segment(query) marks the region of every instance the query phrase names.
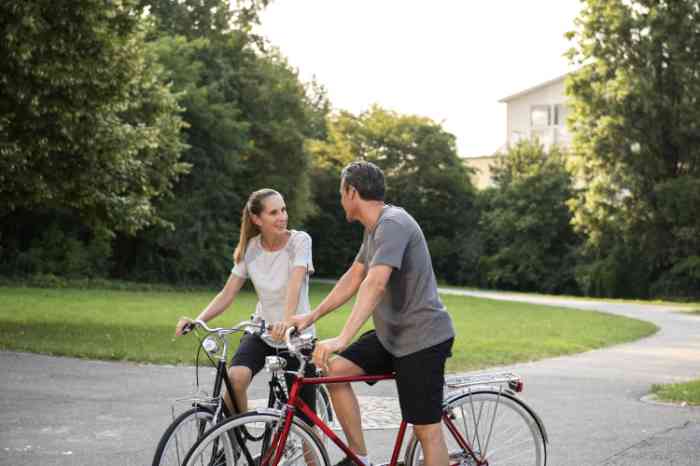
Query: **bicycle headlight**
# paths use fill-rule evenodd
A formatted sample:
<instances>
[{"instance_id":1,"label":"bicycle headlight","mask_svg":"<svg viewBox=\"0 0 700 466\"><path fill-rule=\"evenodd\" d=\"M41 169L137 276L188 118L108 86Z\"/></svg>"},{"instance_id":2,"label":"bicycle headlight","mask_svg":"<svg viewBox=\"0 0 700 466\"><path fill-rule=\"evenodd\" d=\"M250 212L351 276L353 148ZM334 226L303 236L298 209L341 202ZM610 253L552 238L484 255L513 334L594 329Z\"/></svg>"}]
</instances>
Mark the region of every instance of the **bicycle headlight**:
<instances>
[{"instance_id":1,"label":"bicycle headlight","mask_svg":"<svg viewBox=\"0 0 700 466\"><path fill-rule=\"evenodd\" d=\"M208 353L212 355L219 351L219 347L218 342L213 338L211 337L207 337L203 340L202 345L203 349Z\"/></svg>"}]
</instances>

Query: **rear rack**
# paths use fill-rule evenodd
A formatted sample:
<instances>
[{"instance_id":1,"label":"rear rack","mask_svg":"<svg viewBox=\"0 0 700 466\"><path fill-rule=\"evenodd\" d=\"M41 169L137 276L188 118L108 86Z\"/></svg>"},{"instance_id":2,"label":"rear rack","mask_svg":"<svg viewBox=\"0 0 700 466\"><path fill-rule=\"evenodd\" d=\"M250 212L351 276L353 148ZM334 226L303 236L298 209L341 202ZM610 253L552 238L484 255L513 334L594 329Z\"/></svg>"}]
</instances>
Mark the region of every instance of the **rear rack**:
<instances>
[{"instance_id":1,"label":"rear rack","mask_svg":"<svg viewBox=\"0 0 700 466\"><path fill-rule=\"evenodd\" d=\"M522 390L523 383L520 377L510 372L503 372L499 373L481 373L465 375L451 376L445 377L445 384L447 388L454 389L478 385L508 384L511 389L518 392Z\"/></svg>"}]
</instances>

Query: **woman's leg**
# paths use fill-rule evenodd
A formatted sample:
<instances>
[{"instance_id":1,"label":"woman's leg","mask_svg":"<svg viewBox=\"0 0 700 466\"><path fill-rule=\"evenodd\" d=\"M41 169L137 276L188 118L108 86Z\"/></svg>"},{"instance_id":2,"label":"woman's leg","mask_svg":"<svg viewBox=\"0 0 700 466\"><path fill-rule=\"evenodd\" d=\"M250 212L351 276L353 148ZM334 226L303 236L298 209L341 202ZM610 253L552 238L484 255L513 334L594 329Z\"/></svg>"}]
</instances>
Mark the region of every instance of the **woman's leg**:
<instances>
[{"instance_id":1,"label":"woman's leg","mask_svg":"<svg viewBox=\"0 0 700 466\"><path fill-rule=\"evenodd\" d=\"M246 412L248 404L247 395L247 390L251 382L253 375L252 371L250 368L243 366L233 366L229 368L228 375L233 388L236 405L241 412ZM224 394L224 400L230 412L235 413L228 391L226 390Z\"/></svg>"},{"instance_id":2,"label":"woman's leg","mask_svg":"<svg viewBox=\"0 0 700 466\"><path fill-rule=\"evenodd\" d=\"M229 379L232 384L236 404L240 412L247 412L248 404L247 390L250 385L252 379L264 366L265 357L271 353L271 348L266 344L262 340L258 335L247 334L242 337L238 348L232 360L228 373ZM230 397L227 390L223 398L231 412L234 412Z\"/></svg>"}]
</instances>

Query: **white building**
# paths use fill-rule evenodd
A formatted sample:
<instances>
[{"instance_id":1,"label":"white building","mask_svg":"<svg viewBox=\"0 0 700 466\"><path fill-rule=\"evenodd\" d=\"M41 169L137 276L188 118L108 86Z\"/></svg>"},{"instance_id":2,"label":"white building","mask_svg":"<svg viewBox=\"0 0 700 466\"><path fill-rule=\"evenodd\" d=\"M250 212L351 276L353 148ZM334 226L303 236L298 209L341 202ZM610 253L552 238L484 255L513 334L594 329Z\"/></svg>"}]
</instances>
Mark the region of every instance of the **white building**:
<instances>
[{"instance_id":1,"label":"white building","mask_svg":"<svg viewBox=\"0 0 700 466\"><path fill-rule=\"evenodd\" d=\"M509 146L522 139L531 139L535 137L547 148L554 144L565 147L571 143L571 136L565 125L568 108L564 91L566 74L499 100L507 105L507 128L505 144L493 155L465 158L465 163L476 171L471 180L478 189L483 189L492 185L491 172L493 166L501 155L505 153Z\"/></svg>"},{"instance_id":2,"label":"white building","mask_svg":"<svg viewBox=\"0 0 700 466\"><path fill-rule=\"evenodd\" d=\"M566 147L570 144L571 138L565 124L568 108L564 88L564 82L567 74L522 91L504 98L498 101L507 105L507 124L506 143L507 147L524 138L529 139L537 137L547 149L554 144Z\"/></svg>"}]
</instances>

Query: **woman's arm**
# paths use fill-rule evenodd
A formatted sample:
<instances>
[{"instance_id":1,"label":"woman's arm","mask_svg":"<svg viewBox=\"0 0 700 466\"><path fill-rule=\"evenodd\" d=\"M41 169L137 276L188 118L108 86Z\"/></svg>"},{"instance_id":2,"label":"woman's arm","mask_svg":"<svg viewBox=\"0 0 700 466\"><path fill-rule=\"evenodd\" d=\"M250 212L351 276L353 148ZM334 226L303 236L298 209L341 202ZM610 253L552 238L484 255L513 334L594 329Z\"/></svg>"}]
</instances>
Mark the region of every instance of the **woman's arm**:
<instances>
[{"instance_id":1,"label":"woman's arm","mask_svg":"<svg viewBox=\"0 0 700 466\"><path fill-rule=\"evenodd\" d=\"M232 272L224 287L212 300L202 312L197 316L197 320L201 320L206 322L216 317L226 310L231 304L245 282L245 279L238 276ZM178 336L182 335L182 329L189 320L182 318L177 323L175 334Z\"/></svg>"}]
</instances>

